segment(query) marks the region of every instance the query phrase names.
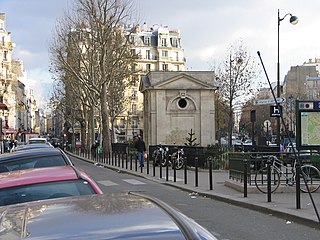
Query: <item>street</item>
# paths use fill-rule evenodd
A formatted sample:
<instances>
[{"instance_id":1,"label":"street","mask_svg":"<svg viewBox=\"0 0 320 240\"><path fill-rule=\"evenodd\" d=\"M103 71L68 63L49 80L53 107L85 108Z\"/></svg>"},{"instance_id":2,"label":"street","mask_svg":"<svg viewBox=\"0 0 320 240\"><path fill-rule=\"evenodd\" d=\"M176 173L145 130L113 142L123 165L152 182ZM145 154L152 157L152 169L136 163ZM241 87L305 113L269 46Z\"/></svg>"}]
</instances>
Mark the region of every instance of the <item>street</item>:
<instances>
[{"instance_id":1,"label":"street","mask_svg":"<svg viewBox=\"0 0 320 240\"><path fill-rule=\"evenodd\" d=\"M86 171L99 185L104 193L111 193L123 191L137 191L142 192L147 195L155 197L165 202L178 209L186 215L192 218L211 232L219 239L241 240L266 239L291 239L295 240L302 239L319 239L320 230L305 226L300 224L248 209L235 206L211 199L194 195L179 189L129 174L118 172L73 158L72 159L75 165Z\"/></svg>"}]
</instances>

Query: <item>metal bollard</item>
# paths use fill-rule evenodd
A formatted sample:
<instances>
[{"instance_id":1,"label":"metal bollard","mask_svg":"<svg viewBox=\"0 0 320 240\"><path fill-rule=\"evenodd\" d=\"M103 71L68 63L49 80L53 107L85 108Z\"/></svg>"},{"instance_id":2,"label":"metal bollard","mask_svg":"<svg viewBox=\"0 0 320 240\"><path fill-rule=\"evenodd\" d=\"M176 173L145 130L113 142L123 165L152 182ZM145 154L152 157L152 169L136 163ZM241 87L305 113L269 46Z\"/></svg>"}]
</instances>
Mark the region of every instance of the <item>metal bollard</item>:
<instances>
[{"instance_id":1,"label":"metal bollard","mask_svg":"<svg viewBox=\"0 0 320 240\"><path fill-rule=\"evenodd\" d=\"M195 157L195 187L198 187L198 157Z\"/></svg>"},{"instance_id":2,"label":"metal bollard","mask_svg":"<svg viewBox=\"0 0 320 240\"><path fill-rule=\"evenodd\" d=\"M160 162L159 167L159 176L161 180L162 177L162 164Z\"/></svg>"},{"instance_id":3,"label":"metal bollard","mask_svg":"<svg viewBox=\"0 0 320 240\"><path fill-rule=\"evenodd\" d=\"M243 161L244 165L244 181L243 179L244 183L243 183L244 185L244 197L247 197L247 184L248 180L247 182L248 167L248 162L246 159Z\"/></svg>"},{"instance_id":4,"label":"metal bollard","mask_svg":"<svg viewBox=\"0 0 320 240\"><path fill-rule=\"evenodd\" d=\"M187 158L185 158L184 171L184 184L187 184Z\"/></svg>"},{"instance_id":5,"label":"metal bollard","mask_svg":"<svg viewBox=\"0 0 320 240\"><path fill-rule=\"evenodd\" d=\"M176 182L176 161L175 163L173 162L172 161L173 166L174 176L174 182Z\"/></svg>"},{"instance_id":6,"label":"metal bollard","mask_svg":"<svg viewBox=\"0 0 320 240\"><path fill-rule=\"evenodd\" d=\"M301 169L299 164L296 164L296 174L295 178L296 182L296 209L301 209L301 204L300 187L300 177Z\"/></svg>"},{"instance_id":7,"label":"metal bollard","mask_svg":"<svg viewBox=\"0 0 320 240\"><path fill-rule=\"evenodd\" d=\"M156 158L154 155L153 160L153 177L155 177L156 161L155 163Z\"/></svg>"},{"instance_id":8,"label":"metal bollard","mask_svg":"<svg viewBox=\"0 0 320 240\"><path fill-rule=\"evenodd\" d=\"M166 181L169 181L169 156L167 152L166 157Z\"/></svg>"},{"instance_id":9,"label":"metal bollard","mask_svg":"<svg viewBox=\"0 0 320 240\"><path fill-rule=\"evenodd\" d=\"M213 182L212 169L213 165L212 163L213 159L211 156L209 159L209 182L210 190L213 190Z\"/></svg>"},{"instance_id":10,"label":"metal bollard","mask_svg":"<svg viewBox=\"0 0 320 240\"><path fill-rule=\"evenodd\" d=\"M271 163L270 159L268 159L267 164L267 201L270 202L271 202Z\"/></svg>"},{"instance_id":11,"label":"metal bollard","mask_svg":"<svg viewBox=\"0 0 320 240\"><path fill-rule=\"evenodd\" d=\"M148 153L146 160L146 165L147 169L146 170L147 175L149 175L149 155Z\"/></svg>"}]
</instances>

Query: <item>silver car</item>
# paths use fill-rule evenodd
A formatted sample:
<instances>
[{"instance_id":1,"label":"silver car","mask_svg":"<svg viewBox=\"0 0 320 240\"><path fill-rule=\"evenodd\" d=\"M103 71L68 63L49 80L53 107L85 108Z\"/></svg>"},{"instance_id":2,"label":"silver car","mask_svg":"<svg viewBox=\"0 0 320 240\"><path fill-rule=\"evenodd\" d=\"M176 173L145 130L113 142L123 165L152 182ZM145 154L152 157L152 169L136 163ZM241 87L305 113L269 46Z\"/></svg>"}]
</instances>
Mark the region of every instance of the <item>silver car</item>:
<instances>
[{"instance_id":1,"label":"silver car","mask_svg":"<svg viewBox=\"0 0 320 240\"><path fill-rule=\"evenodd\" d=\"M194 221L168 205L156 199L134 193L116 193L118 194L84 196L68 198L63 198L19 204L0 208L1 219L0 232L0 239L21 239L25 238L29 240L34 239L66 239L70 240L77 239L93 239L97 240L104 239L133 239L137 240L156 239L167 240L172 239L176 240L183 239L216 239L213 235Z\"/></svg>"}]
</instances>

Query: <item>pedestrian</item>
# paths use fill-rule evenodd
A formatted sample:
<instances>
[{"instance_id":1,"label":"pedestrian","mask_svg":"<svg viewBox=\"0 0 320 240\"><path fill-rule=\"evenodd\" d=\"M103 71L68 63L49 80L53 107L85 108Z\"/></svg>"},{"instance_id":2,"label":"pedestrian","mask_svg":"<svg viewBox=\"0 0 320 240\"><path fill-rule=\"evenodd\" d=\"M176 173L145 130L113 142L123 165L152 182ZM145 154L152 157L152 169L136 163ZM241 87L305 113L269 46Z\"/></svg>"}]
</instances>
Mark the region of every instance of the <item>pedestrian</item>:
<instances>
[{"instance_id":1,"label":"pedestrian","mask_svg":"<svg viewBox=\"0 0 320 240\"><path fill-rule=\"evenodd\" d=\"M91 147L91 152L93 160L94 159L96 158L96 152L97 146L95 142L94 142Z\"/></svg>"},{"instance_id":2,"label":"pedestrian","mask_svg":"<svg viewBox=\"0 0 320 240\"><path fill-rule=\"evenodd\" d=\"M142 139L141 136L138 136L136 139L134 146L136 148L137 152L137 156L140 166L138 167L144 167L144 155L146 152L146 148L145 143Z\"/></svg>"}]
</instances>

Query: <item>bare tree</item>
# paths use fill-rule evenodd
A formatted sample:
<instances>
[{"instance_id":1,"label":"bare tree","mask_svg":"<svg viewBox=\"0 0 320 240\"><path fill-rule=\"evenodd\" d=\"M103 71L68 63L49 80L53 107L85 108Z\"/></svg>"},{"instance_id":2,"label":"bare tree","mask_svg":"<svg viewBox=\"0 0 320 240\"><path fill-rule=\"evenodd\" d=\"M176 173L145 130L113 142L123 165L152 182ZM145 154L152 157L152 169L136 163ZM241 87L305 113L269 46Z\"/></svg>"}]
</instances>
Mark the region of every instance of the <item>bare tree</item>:
<instances>
[{"instance_id":1,"label":"bare tree","mask_svg":"<svg viewBox=\"0 0 320 240\"><path fill-rule=\"evenodd\" d=\"M89 108L98 107L101 118L103 145L105 151L111 151L110 126L110 118L111 112L119 112L113 109L115 105L109 100L111 99L119 101L117 107L121 108L121 100L116 98L126 87L125 81L131 74L130 66L138 56L130 51L129 37L124 34L124 26L127 26L130 19L131 9L130 1L118 0L78 0L72 13L67 13L57 26L55 37L50 49L53 61L56 71L65 71L73 82L70 87L77 90L78 94L82 96L84 104Z\"/></svg>"},{"instance_id":2,"label":"bare tree","mask_svg":"<svg viewBox=\"0 0 320 240\"><path fill-rule=\"evenodd\" d=\"M219 88L219 95L227 102L228 110L228 134L229 146L233 145L232 144L232 136L234 125L234 115L235 109L241 109L244 102L254 94L256 85L254 87L253 81L257 76L257 64L246 49L244 45L241 42L238 44L230 47L227 54L226 58L222 67L217 74L218 76L217 81Z\"/></svg>"}]
</instances>

